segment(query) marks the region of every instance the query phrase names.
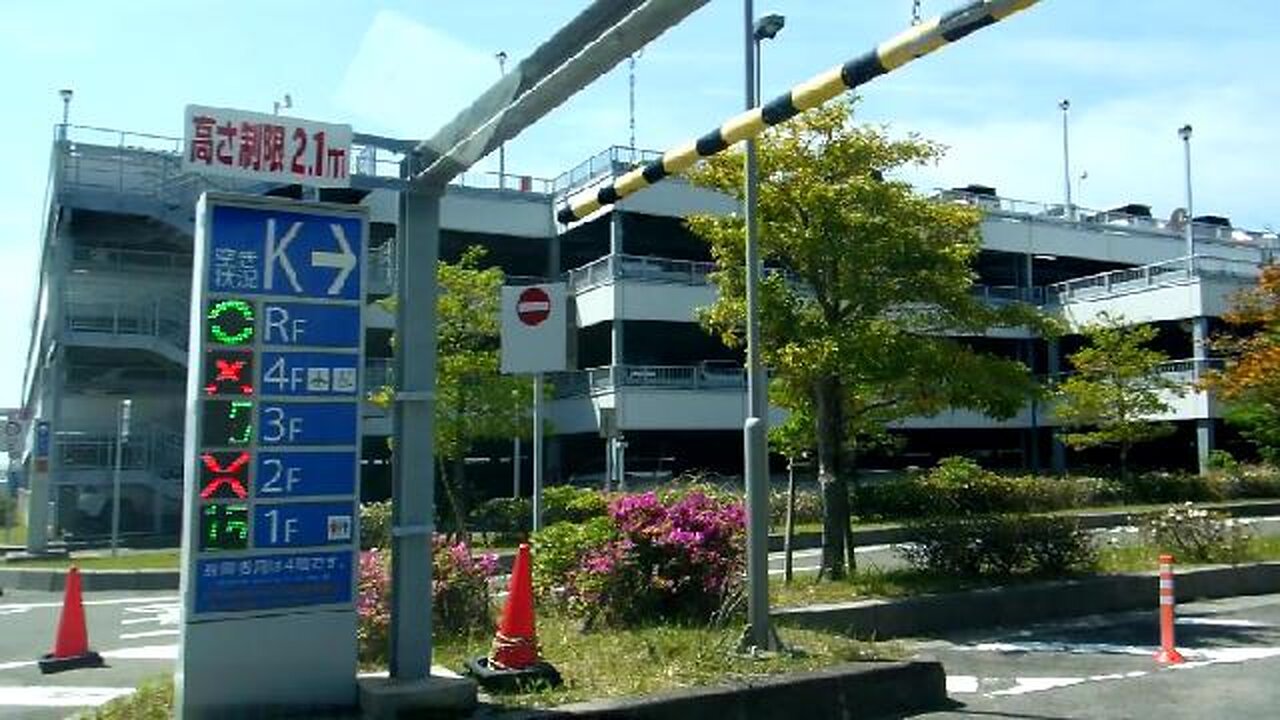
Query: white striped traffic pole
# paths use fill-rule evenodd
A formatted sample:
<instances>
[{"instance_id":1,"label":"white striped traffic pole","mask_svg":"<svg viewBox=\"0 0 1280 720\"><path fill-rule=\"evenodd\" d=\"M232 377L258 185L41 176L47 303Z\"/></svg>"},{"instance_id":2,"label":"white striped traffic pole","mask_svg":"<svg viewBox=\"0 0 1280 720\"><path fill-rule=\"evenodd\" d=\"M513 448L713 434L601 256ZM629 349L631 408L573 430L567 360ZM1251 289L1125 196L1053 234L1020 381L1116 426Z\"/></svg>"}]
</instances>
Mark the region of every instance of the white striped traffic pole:
<instances>
[{"instance_id":1,"label":"white striped traffic pole","mask_svg":"<svg viewBox=\"0 0 1280 720\"><path fill-rule=\"evenodd\" d=\"M1174 580L1172 567L1174 560L1173 555L1164 554L1159 557L1160 568L1159 579L1159 602L1161 641L1161 647L1155 657L1156 661L1162 664L1176 664L1184 662L1184 658L1177 650L1175 646L1174 613L1175 599Z\"/></svg>"}]
</instances>

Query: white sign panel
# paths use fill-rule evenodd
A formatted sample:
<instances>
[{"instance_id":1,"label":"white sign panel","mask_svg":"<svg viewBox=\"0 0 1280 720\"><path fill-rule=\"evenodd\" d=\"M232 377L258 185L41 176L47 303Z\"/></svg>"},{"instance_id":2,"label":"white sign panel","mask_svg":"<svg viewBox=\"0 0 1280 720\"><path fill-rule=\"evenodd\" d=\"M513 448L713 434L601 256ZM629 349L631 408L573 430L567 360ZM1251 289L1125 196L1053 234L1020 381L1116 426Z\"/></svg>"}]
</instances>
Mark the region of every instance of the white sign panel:
<instances>
[{"instance_id":1,"label":"white sign panel","mask_svg":"<svg viewBox=\"0 0 1280 720\"><path fill-rule=\"evenodd\" d=\"M238 110L187 105L182 158L184 170L242 178L321 187L348 187L350 183L350 163L352 132L351 126L308 121L292 117L255 113Z\"/></svg>"},{"instance_id":2,"label":"white sign panel","mask_svg":"<svg viewBox=\"0 0 1280 720\"><path fill-rule=\"evenodd\" d=\"M564 283L524 286L503 286L501 301L501 372L512 374L567 371L567 342L568 320L566 290Z\"/></svg>"}]
</instances>

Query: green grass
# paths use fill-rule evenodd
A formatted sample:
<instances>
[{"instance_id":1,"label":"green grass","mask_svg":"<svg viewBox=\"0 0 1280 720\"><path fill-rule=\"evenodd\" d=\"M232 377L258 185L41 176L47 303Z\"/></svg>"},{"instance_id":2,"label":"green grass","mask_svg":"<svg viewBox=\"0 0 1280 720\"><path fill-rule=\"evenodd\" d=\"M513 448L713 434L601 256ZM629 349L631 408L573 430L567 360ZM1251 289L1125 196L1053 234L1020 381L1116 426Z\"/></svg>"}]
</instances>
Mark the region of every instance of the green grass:
<instances>
[{"instance_id":1,"label":"green grass","mask_svg":"<svg viewBox=\"0 0 1280 720\"><path fill-rule=\"evenodd\" d=\"M1098 568L1100 572L1136 572L1156 570L1161 549L1153 546L1132 546L1124 547L1105 548L1100 551ZM1280 560L1280 537L1257 537L1250 539L1239 562L1251 562ZM1194 566L1214 563L1177 558L1175 553L1176 566Z\"/></svg>"},{"instance_id":2,"label":"green grass","mask_svg":"<svg viewBox=\"0 0 1280 720\"><path fill-rule=\"evenodd\" d=\"M554 664L566 681L564 687L501 697L503 704L549 706L597 698L640 695L663 690L710 684L737 677L809 670L847 661L896 659L905 653L900 646L890 643L868 643L833 634L797 629L779 629L785 642L804 651L802 656L784 654L764 659L741 658L733 654L741 627L714 629L699 627L661 626L627 630L613 629L582 632L577 621L553 615L538 617L538 636L543 657ZM465 659L487 654L493 638L486 636L468 640L439 638L434 662L459 671Z\"/></svg>"},{"instance_id":3,"label":"green grass","mask_svg":"<svg viewBox=\"0 0 1280 720\"><path fill-rule=\"evenodd\" d=\"M73 564L83 570L177 570L179 566L179 551L174 549L151 551L132 551L123 553L116 557L112 557L108 554L100 555L84 555L77 557L11 561L5 564L10 568L53 568L58 569L67 568Z\"/></svg>"},{"instance_id":4,"label":"green grass","mask_svg":"<svg viewBox=\"0 0 1280 720\"><path fill-rule=\"evenodd\" d=\"M76 717L92 720L168 720L172 715L173 696L174 690L172 675L147 680L132 694L111 701L98 708Z\"/></svg>"},{"instance_id":5,"label":"green grass","mask_svg":"<svg viewBox=\"0 0 1280 720\"><path fill-rule=\"evenodd\" d=\"M22 525L11 525L0 528L0 544L15 545L23 545L26 541L26 527Z\"/></svg>"}]
</instances>

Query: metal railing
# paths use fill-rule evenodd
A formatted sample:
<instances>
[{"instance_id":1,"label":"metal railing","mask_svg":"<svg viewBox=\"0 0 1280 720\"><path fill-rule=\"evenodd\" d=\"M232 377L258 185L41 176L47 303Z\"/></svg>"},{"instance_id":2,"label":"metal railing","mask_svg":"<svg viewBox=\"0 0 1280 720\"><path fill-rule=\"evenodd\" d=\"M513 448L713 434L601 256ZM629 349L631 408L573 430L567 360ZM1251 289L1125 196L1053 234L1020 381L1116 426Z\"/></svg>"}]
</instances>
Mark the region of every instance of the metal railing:
<instances>
[{"instance_id":1,"label":"metal railing","mask_svg":"<svg viewBox=\"0 0 1280 720\"><path fill-rule=\"evenodd\" d=\"M389 358L366 358L365 363L364 388L367 393L385 387L395 386L394 374L394 360Z\"/></svg>"},{"instance_id":2,"label":"metal railing","mask_svg":"<svg viewBox=\"0 0 1280 720\"><path fill-rule=\"evenodd\" d=\"M1158 367L1159 372L1166 377L1188 383L1197 382L1210 370L1222 370L1225 366L1225 358L1192 358L1172 360L1161 363Z\"/></svg>"},{"instance_id":3,"label":"metal railing","mask_svg":"<svg viewBox=\"0 0 1280 720\"><path fill-rule=\"evenodd\" d=\"M662 283L692 285L704 285L708 283L708 274L716 269L715 263L631 255L608 255L568 272L568 283L571 291L578 292L622 279Z\"/></svg>"},{"instance_id":4,"label":"metal railing","mask_svg":"<svg viewBox=\"0 0 1280 720\"><path fill-rule=\"evenodd\" d=\"M994 285L976 284L971 287L971 294L985 302L993 304L1003 304L1017 302L1025 302L1037 305L1043 305L1045 296L1045 287L1027 287L1008 285Z\"/></svg>"},{"instance_id":5,"label":"metal railing","mask_svg":"<svg viewBox=\"0 0 1280 720\"><path fill-rule=\"evenodd\" d=\"M1260 271L1258 265L1247 261L1198 255L1189 258L1184 257L1149 265L1100 273L1049 285L1045 288L1047 301L1052 305L1062 305L1072 302L1110 297L1155 287L1186 283L1202 277L1256 278Z\"/></svg>"},{"instance_id":6,"label":"metal railing","mask_svg":"<svg viewBox=\"0 0 1280 720\"><path fill-rule=\"evenodd\" d=\"M72 266L123 271L152 270L164 271L175 270L191 271L192 255L188 253L181 253L113 248L94 247L75 245L72 254Z\"/></svg>"},{"instance_id":7,"label":"metal railing","mask_svg":"<svg viewBox=\"0 0 1280 720\"><path fill-rule=\"evenodd\" d=\"M660 151L649 150L623 146L611 146L584 161L553 179L550 184L550 193L557 195L565 194L586 185L601 177L622 174L641 164L660 159L664 153Z\"/></svg>"},{"instance_id":8,"label":"metal railing","mask_svg":"<svg viewBox=\"0 0 1280 720\"><path fill-rule=\"evenodd\" d=\"M135 429L123 444L121 456L122 470L149 470L182 468L183 463L183 440L181 434L157 429L141 429ZM65 471L114 468L117 439L115 432L108 430L59 432L55 438L54 447Z\"/></svg>"},{"instance_id":9,"label":"metal railing","mask_svg":"<svg viewBox=\"0 0 1280 720\"><path fill-rule=\"evenodd\" d=\"M745 375L743 367L708 363L698 365L684 366L631 365L606 366L564 373L557 373L550 377L556 397L570 397L609 392L621 387L673 390L741 390L745 388Z\"/></svg>"},{"instance_id":10,"label":"metal railing","mask_svg":"<svg viewBox=\"0 0 1280 720\"><path fill-rule=\"evenodd\" d=\"M112 297L86 291L68 291L64 297L63 315L64 328L71 332L97 333L154 337L172 344L181 351L188 347L189 299L180 297L152 298Z\"/></svg>"},{"instance_id":11,"label":"metal railing","mask_svg":"<svg viewBox=\"0 0 1280 720\"><path fill-rule=\"evenodd\" d=\"M1019 219L1030 219L1038 221L1076 224L1107 233L1125 234L1135 232L1182 236L1185 231L1185 223L1164 219L1115 211L1102 211L1079 206L1028 201L959 190L935 189L934 197L940 200L975 206L990 214ZM1269 249L1280 248L1280 238L1273 232L1254 232L1222 225L1199 222L1192 222L1192 237L1198 241L1253 245Z\"/></svg>"}]
</instances>

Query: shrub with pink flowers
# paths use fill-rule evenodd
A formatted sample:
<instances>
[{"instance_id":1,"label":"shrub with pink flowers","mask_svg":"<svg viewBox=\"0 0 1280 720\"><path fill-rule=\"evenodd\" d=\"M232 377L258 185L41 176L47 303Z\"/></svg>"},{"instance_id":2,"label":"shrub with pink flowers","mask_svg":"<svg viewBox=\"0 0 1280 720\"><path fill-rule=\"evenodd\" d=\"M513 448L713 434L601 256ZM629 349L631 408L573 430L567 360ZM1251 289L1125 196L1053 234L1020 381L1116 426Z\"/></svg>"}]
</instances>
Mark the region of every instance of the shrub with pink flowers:
<instances>
[{"instance_id":1,"label":"shrub with pink flowers","mask_svg":"<svg viewBox=\"0 0 1280 720\"><path fill-rule=\"evenodd\" d=\"M476 556L465 543L451 543L442 535L436 535L433 541L432 611L434 633L460 635L491 632L493 628L488 580L497 572L497 558L491 554ZM357 636L361 662L374 663L385 661L388 648L391 597L390 570L390 552L376 548L362 552L360 557L356 604L358 617Z\"/></svg>"},{"instance_id":2,"label":"shrub with pink flowers","mask_svg":"<svg viewBox=\"0 0 1280 720\"><path fill-rule=\"evenodd\" d=\"M655 621L707 622L739 586L744 560L745 519L742 504L697 490L678 493L647 493L618 497L610 504L608 517L614 531L593 546L580 549L577 563L558 578L546 578L560 587L571 611L594 622L611 625L631 625Z\"/></svg>"}]
</instances>

